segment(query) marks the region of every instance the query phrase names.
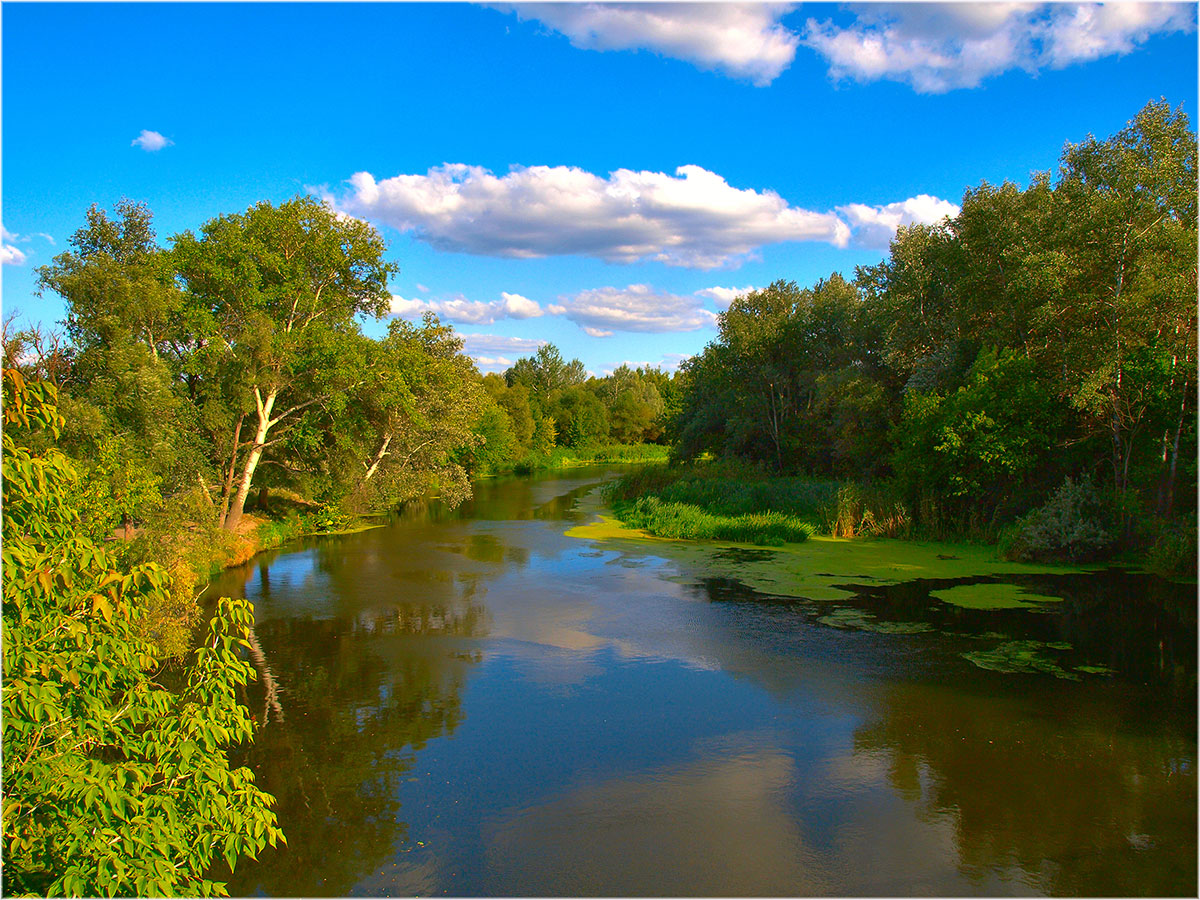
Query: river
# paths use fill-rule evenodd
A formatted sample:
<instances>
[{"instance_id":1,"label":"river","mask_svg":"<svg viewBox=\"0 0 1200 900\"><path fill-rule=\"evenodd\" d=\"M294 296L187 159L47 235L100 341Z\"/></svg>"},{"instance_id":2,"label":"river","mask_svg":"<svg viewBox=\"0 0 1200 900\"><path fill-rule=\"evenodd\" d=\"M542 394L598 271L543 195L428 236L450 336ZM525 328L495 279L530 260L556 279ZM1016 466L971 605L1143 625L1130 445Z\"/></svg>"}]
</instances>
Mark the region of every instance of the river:
<instances>
[{"instance_id":1,"label":"river","mask_svg":"<svg viewBox=\"0 0 1200 900\"><path fill-rule=\"evenodd\" d=\"M474 499L456 510L413 508L382 529L306 540L219 576L209 590L254 601L261 660L275 691L268 699L261 679L245 696L261 727L254 746L239 757L274 796L288 847L239 864L228 885L233 896L556 895L1187 895L1197 891L1196 588L1125 573L1011 575L1007 580L1055 600L984 610L931 595L980 579L957 577L884 584L853 571L820 573L841 594L837 600L774 595L738 580L738 564L763 564L773 551L589 538L567 530L595 519L597 484L617 470L598 468L478 482Z\"/></svg>"}]
</instances>

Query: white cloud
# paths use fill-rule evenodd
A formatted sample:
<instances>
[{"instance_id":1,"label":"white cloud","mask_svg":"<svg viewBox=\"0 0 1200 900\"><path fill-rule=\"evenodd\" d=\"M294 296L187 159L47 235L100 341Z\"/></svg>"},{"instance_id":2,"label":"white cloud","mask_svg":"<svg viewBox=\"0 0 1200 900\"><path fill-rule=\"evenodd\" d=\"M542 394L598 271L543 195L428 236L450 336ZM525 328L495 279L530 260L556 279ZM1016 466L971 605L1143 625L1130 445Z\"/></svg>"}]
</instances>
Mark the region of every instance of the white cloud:
<instances>
[{"instance_id":1,"label":"white cloud","mask_svg":"<svg viewBox=\"0 0 1200 900\"><path fill-rule=\"evenodd\" d=\"M0 265L19 265L25 262L26 256L21 250L11 244L5 243L0 243Z\"/></svg>"},{"instance_id":2,"label":"white cloud","mask_svg":"<svg viewBox=\"0 0 1200 900\"><path fill-rule=\"evenodd\" d=\"M1186 3L1110 3L1065 7L1056 11L1045 31L1043 51L1051 66L1057 68L1114 54L1127 54L1155 34L1191 30L1195 27L1196 5Z\"/></svg>"},{"instance_id":3,"label":"white cloud","mask_svg":"<svg viewBox=\"0 0 1200 900\"><path fill-rule=\"evenodd\" d=\"M736 299L758 289L753 286L748 286L740 288L716 286L696 291L696 295L713 300L718 307L726 308Z\"/></svg>"},{"instance_id":4,"label":"white cloud","mask_svg":"<svg viewBox=\"0 0 1200 900\"><path fill-rule=\"evenodd\" d=\"M539 348L548 343L546 340L505 336L489 334L461 334L457 335L463 340L465 352L471 357L482 372L502 372L515 364L517 358L534 353Z\"/></svg>"},{"instance_id":5,"label":"white cloud","mask_svg":"<svg viewBox=\"0 0 1200 900\"><path fill-rule=\"evenodd\" d=\"M568 298L560 298L561 304L547 306L548 311L564 316L593 337L608 337L615 331L661 333L694 331L714 324L716 317L694 296L682 296L656 291L645 284L634 284L622 289L607 287L585 291Z\"/></svg>"},{"instance_id":6,"label":"white cloud","mask_svg":"<svg viewBox=\"0 0 1200 900\"><path fill-rule=\"evenodd\" d=\"M429 293L430 289L426 285L419 283L416 284L416 289L422 293Z\"/></svg>"},{"instance_id":7,"label":"white cloud","mask_svg":"<svg viewBox=\"0 0 1200 900\"><path fill-rule=\"evenodd\" d=\"M155 152L173 144L173 142L161 134L155 131L146 130L142 130L139 136L131 142L131 146L138 146L145 151L150 152Z\"/></svg>"},{"instance_id":8,"label":"white cloud","mask_svg":"<svg viewBox=\"0 0 1200 900\"><path fill-rule=\"evenodd\" d=\"M887 249L899 226L914 224L935 224L944 218L957 216L961 208L951 202L924 194L915 197L881 206L871 206L856 203L838 207L838 212L849 221L853 234L853 243L858 246L875 249Z\"/></svg>"},{"instance_id":9,"label":"white cloud","mask_svg":"<svg viewBox=\"0 0 1200 900\"><path fill-rule=\"evenodd\" d=\"M526 319L540 316L545 313L537 303L520 295L502 292L500 300L488 302L470 300L460 295L447 300L408 299L398 295L392 295L389 311L391 315L411 319L419 318L426 312L432 312L445 321L465 324L488 325L505 318Z\"/></svg>"},{"instance_id":10,"label":"white cloud","mask_svg":"<svg viewBox=\"0 0 1200 900\"><path fill-rule=\"evenodd\" d=\"M517 167L499 178L485 168L447 163L423 174L399 175L378 182L369 172L359 172L349 180L353 191L338 204L349 212L409 231L439 249L514 258L532 258L564 254L583 254L615 262L654 260L672 265L705 268L734 264L764 245L786 241L822 241L845 247L851 232L834 213L819 213L793 207L772 190L736 189L718 175L693 164L679 167L674 174L620 169L603 178L575 167Z\"/></svg>"},{"instance_id":11,"label":"white cloud","mask_svg":"<svg viewBox=\"0 0 1200 900\"><path fill-rule=\"evenodd\" d=\"M481 372L493 372L500 373L510 368L515 364L515 360L507 357L499 356L495 357L483 356L473 356L472 358Z\"/></svg>"},{"instance_id":12,"label":"white cloud","mask_svg":"<svg viewBox=\"0 0 1200 900\"><path fill-rule=\"evenodd\" d=\"M792 63L800 38L779 23L793 5L783 3L529 3L510 6L523 19L535 19L568 37L572 45L580 49L605 50L647 49L667 57L681 59L706 70L714 70L765 87Z\"/></svg>"},{"instance_id":13,"label":"white cloud","mask_svg":"<svg viewBox=\"0 0 1200 900\"><path fill-rule=\"evenodd\" d=\"M504 353L522 355L535 352L539 348L548 343L547 340L504 336L488 334L458 334L464 343L464 348L469 355L475 356L479 354L498 353Z\"/></svg>"},{"instance_id":14,"label":"white cloud","mask_svg":"<svg viewBox=\"0 0 1200 900\"><path fill-rule=\"evenodd\" d=\"M518 319L534 318L543 315L543 311L537 303L521 295L501 291L501 307L507 317Z\"/></svg>"},{"instance_id":15,"label":"white cloud","mask_svg":"<svg viewBox=\"0 0 1200 900\"><path fill-rule=\"evenodd\" d=\"M1038 4L1034 3L894 3L855 6L855 21L846 27L827 20L808 19L803 42L828 60L832 77L864 81L884 79L908 83L920 93L936 93L977 86L984 78L1017 68L1032 73L1043 67L1058 68L1108 55L1128 53L1155 34L1191 30L1195 27L1196 5L1183 3Z\"/></svg>"}]
</instances>

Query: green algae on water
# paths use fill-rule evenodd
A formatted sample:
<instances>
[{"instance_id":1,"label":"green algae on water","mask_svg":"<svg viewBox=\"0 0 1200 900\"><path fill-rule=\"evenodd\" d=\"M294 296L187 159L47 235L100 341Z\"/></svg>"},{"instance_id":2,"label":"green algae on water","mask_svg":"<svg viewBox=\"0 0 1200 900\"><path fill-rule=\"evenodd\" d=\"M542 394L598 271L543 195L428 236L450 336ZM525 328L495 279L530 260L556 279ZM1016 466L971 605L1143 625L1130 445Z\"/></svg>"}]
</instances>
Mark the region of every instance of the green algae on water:
<instances>
[{"instance_id":1,"label":"green algae on water","mask_svg":"<svg viewBox=\"0 0 1200 900\"><path fill-rule=\"evenodd\" d=\"M960 579L1011 575L1064 574L1093 571L1096 567L1030 564L999 560L994 546L890 539L837 538L815 535L803 542L787 544L767 550L748 544L726 541L694 541L657 537L623 524L609 513L597 490L578 499L576 509L591 519L564 532L569 537L597 541L619 541L628 549L669 559L685 570L734 579L762 593L819 601L846 600L856 595L855 585L888 586L918 579ZM1054 598L1020 592L1021 602L1013 605L1036 609Z\"/></svg>"},{"instance_id":2,"label":"green algae on water","mask_svg":"<svg viewBox=\"0 0 1200 900\"><path fill-rule=\"evenodd\" d=\"M818 622L833 627L889 634L915 634L935 630L931 624L922 622L879 621L874 615L852 607L836 607L833 611L817 618Z\"/></svg>"},{"instance_id":3,"label":"green algae on water","mask_svg":"<svg viewBox=\"0 0 1200 900\"><path fill-rule=\"evenodd\" d=\"M956 586L929 592L933 597L959 607L971 609L993 609L1036 608L1039 604L1062 601L1061 597L1033 593L1015 584L988 582Z\"/></svg>"},{"instance_id":4,"label":"green algae on water","mask_svg":"<svg viewBox=\"0 0 1200 900\"><path fill-rule=\"evenodd\" d=\"M966 652L961 655L979 668L1005 673L1042 673L1065 679L1079 681L1079 675L1065 669L1043 651L1048 649L1063 650L1071 648L1064 642L1054 642L1053 645L1034 640L1004 642L991 650Z\"/></svg>"}]
</instances>

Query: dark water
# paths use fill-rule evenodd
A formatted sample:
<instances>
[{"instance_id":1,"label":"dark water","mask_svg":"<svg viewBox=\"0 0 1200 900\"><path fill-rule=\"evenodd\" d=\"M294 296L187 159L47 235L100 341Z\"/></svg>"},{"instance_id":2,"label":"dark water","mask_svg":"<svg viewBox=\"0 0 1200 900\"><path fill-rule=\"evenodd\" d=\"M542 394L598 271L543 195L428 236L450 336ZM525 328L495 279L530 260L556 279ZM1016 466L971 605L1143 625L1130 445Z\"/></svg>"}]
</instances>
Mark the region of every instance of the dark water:
<instances>
[{"instance_id":1,"label":"dark water","mask_svg":"<svg viewBox=\"0 0 1200 900\"><path fill-rule=\"evenodd\" d=\"M959 609L930 599L928 591L960 582L923 582L869 589L835 606L762 595L639 547L566 538L576 501L606 474L597 468L544 478L486 481L460 511L416 510L384 529L316 540L225 574L212 590L253 599L259 640L277 690L274 710L258 684L246 699L264 727L246 760L275 797L289 847L238 866L229 886L233 895L972 895L977 894L1196 895L1196 589L1132 575L1030 576L1028 583L1067 598L1049 611ZM1015 642L1026 652L1013 672L979 667L963 655ZM929 629L912 634L865 630L854 623L859 611L871 622ZM1112 674L1077 674L1081 664Z\"/></svg>"}]
</instances>

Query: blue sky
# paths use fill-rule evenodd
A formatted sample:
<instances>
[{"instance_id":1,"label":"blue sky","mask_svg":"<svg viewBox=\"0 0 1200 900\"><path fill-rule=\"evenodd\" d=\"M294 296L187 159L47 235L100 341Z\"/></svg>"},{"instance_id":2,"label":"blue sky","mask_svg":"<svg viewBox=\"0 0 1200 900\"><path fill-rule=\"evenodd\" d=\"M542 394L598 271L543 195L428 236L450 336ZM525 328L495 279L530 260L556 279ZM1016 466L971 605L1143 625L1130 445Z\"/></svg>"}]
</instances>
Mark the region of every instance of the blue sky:
<instances>
[{"instance_id":1,"label":"blue sky","mask_svg":"<svg viewBox=\"0 0 1200 900\"><path fill-rule=\"evenodd\" d=\"M36 297L36 269L62 251L92 202L110 208L123 196L148 203L162 240L225 213L309 191L379 226L401 271L391 284L395 314L416 317L429 308L454 323L483 370L500 370L547 339L600 375L623 362L672 366L715 337L715 315L735 292L783 278L804 284L881 259L895 225L953 214L965 188L1054 169L1064 143L1119 130L1147 101L1164 97L1195 120L1197 96L1196 4L600 5L7 3L3 5L2 281L4 310L50 326L65 315L60 297Z\"/></svg>"}]
</instances>

